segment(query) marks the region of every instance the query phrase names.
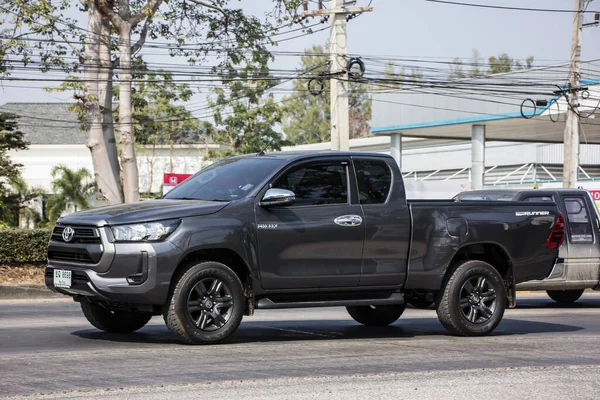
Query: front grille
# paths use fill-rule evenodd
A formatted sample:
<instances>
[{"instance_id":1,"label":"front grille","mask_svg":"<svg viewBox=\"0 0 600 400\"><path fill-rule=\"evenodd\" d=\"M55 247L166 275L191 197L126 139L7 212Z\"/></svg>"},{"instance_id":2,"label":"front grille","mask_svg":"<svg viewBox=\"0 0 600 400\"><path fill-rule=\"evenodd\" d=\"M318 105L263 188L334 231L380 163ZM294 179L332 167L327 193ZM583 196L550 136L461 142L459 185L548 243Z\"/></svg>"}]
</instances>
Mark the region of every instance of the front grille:
<instances>
[{"instance_id":1,"label":"front grille","mask_svg":"<svg viewBox=\"0 0 600 400\"><path fill-rule=\"evenodd\" d=\"M67 243L92 244L101 244L101 239L98 232L96 228L73 227L74 231L74 235L72 240ZM52 236L52 240L60 242L66 243L62 237L62 234L65 228L66 227L60 226L56 226L53 231Z\"/></svg>"},{"instance_id":2,"label":"front grille","mask_svg":"<svg viewBox=\"0 0 600 400\"><path fill-rule=\"evenodd\" d=\"M93 263L93 261L86 249L73 249L71 250L48 250L48 259L50 260L65 261L87 263Z\"/></svg>"}]
</instances>

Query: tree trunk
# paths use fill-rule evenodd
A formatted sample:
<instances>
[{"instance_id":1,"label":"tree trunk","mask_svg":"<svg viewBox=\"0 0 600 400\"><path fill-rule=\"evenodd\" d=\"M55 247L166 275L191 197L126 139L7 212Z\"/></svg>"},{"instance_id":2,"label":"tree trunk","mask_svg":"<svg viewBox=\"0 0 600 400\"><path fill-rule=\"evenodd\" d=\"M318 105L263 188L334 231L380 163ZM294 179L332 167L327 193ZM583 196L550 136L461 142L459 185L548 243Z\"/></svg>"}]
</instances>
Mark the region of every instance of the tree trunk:
<instances>
[{"instance_id":1,"label":"tree trunk","mask_svg":"<svg viewBox=\"0 0 600 400\"><path fill-rule=\"evenodd\" d=\"M100 58L101 70L99 75L101 86L99 89L100 93L100 97L99 101L102 107L103 115L103 131L109 160L113 176L119 187L119 203L123 203L123 192L120 177L121 173L115 136L113 118L113 71L111 57L111 47L110 36L111 32L109 20L103 19L101 32L103 40L100 45Z\"/></svg>"},{"instance_id":2,"label":"tree trunk","mask_svg":"<svg viewBox=\"0 0 600 400\"><path fill-rule=\"evenodd\" d=\"M170 173L173 173L173 144L171 141L170 146Z\"/></svg>"},{"instance_id":3,"label":"tree trunk","mask_svg":"<svg viewBox=\"0 0 600 400\"><path fill-rule=\"evenodd\" d=\"M108 79L109 73L100 70L100 53L103 25L107 25L109 21L104 21L96 8L90 3L88 19L88 31L86 39L84 74L88 104L86 117L89 127L87 146L91 152L95 179L99 193L104 197L108 204L117 204L123 201L118 171L116 175L111 165L111 154L113 148L116 154L116 145L113 140L111 144L105 134L104 124L105 120L100 104L105 104L107 94L112 95L107 87L112 84ZM110 54L104 56L110 58Z\"/></svg>"},{"instance_id":4,"label":"tree trunk","mask_svg":"<svg viewBox=\"0 0 600 400\"><path fill-rule=\"evenodd\" d=\"M129 22L123 22L119 27L119 35L120 39L119 44L120 57L119 86L120 90L119 95L119 139L121 154L121 164L123 171L123 175L125 202L135 202L139 201L139 193L138 170L135 153L134 143L135 144L132 121L132 96L131 92L132 88L131 53L131 26Z\"/></svg>"}]
</instances>

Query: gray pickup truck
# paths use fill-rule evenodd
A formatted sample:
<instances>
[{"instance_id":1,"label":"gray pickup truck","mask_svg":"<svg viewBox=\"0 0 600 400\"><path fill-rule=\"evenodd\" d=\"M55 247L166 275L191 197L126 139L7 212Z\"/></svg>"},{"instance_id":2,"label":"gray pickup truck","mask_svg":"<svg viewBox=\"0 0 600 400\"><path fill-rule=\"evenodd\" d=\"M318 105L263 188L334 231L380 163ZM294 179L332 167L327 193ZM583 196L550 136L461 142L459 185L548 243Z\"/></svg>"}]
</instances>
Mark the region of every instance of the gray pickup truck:
<instances>
[{"instance_id":1,"label":"gray pickup truck","mask_svg":"<svg viewBox=\"0 0 600 400\"><path fill-rule=\"evenodd\" d=\"M559 250L559 259L551 275L546 279L529 281L518 284L517 288L521 290L545 290L552 299L560 303L573 303L581 297L585 289L600 290L600 221L597 208L589 192L583 189L536 189L518 190L486 190L461 192L455 198L460 201L474 200L501 201L527 201L538 202L543 201L556 203L559 209L566 217L566 226L567 238Z\"/></svg>"},{"instance_id":2,"label":"gray pickup truck","mask_svg":"<svg viewBox=\"0 0 600 400\"><path fill-rule=\"evenodd\" d=\"M506 306L515 302L515 283L546 278L552 273L564 235L564 220L553 202L505 202L407 201L401 173L393 158L381 154L326 152L297 154L282 153L250 155L226 159L205 168L158 200L99 208L68 215L58 220L48 247L47 287L74 298L91 324L106 332L132 332L144 326L153 315L162 315L170 330L185 343L214 343L228 338L238 327L244 315L252 315L255 309L337 306L345 306L351 317L362 324L383 326L394 322L404 313L405 301L435 300L439 320L450 333L464 336L489 335L500 323Z\"/></svg>"}]
</instances>

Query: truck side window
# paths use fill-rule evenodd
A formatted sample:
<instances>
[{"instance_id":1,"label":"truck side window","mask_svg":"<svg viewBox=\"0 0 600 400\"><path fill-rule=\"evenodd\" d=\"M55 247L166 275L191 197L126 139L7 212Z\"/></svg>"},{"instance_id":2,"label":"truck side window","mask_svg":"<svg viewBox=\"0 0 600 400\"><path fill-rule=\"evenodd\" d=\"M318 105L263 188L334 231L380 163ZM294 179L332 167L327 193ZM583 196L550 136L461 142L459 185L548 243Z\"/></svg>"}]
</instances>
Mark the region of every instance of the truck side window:
<instances>
[{"instance_id":1,"label":"truck side window","mask_svg":"<svg viewBox=\"0 0 600 400\"><path fill-rule=\"evenodd\" d=\"M528 197L524 199L524 201L531 202L536 202L553 201L551 196L531 196L533 197Z\"/></svg>"},{"instance_id":2,"label":"truck side window","mask_svg":"<svg viewBox=\"0 0 600 400\"><path fill-rule=\"evenodd\" d=\"M342 204L348 203L347 174L347 167L338 163L320 163L318 164L304 164L292 169L279 178L273 183L272 187L290 190L295 193L295 199L294 205L301 206L313 205Z\"/></svg>"},{"instance_id":3,"label":"truck side window","mask_svg":"<svg viewBox=\"0 0 600 400\"><path fill-rule=\"evenodd\" d=\"M359 200L361 204L378 204L385 203L389 194L391 185L391 172L389 167L384 161L366 160L354 160L359 194Z\"/></svg>"},{"instance_id":4,"label":"truck side window","mask_svg":"<svg viewBox=\"0 0 600 400\"><path fill-rule=\"evenodd\" d=\"M564 201L567 213L567 220L569 225L570 241L572 243L593 243L593 238L592 225L590 222L585 204L584 199L579 197L565 197Z\"/></svg>"}]
</instances>

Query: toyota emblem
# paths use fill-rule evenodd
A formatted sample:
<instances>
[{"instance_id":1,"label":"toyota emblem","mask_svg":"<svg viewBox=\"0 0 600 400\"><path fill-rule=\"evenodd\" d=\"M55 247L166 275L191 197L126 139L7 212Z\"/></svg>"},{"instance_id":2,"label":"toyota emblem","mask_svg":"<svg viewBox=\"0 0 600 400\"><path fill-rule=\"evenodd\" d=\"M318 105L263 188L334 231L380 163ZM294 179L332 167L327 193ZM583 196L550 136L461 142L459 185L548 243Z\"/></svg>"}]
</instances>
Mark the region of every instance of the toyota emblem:
<instances>
[{"instance_id":1,"label":"toyota emblem","mask_svg":"<svg viewBox=\"0 0 600 400\"><path fill-rule=\"evenodd\" d=\"M67 228L66 226L62 233L62 237L65 242L69 242L73 239L75 232L75 231L72 227L68 226Z\"/></svg>"}]
</instances>

